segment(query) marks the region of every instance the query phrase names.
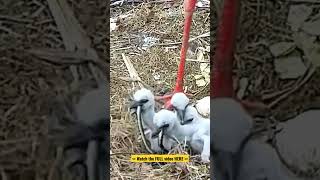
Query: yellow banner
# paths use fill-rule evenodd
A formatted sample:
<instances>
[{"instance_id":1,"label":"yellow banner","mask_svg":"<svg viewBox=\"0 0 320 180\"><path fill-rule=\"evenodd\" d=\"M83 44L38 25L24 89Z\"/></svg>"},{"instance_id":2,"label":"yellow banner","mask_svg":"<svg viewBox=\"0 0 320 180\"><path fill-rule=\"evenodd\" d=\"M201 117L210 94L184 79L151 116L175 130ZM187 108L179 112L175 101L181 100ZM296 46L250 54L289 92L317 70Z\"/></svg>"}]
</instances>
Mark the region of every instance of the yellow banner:
<instances>
[{"instance_id":1,"label":"yellow banner","mask_svg":"<svg viewBox=\"0 0 320 180\"><path fill-rule=\"evenodd\" d=\"M181 154L169 155L170 154L165 155L149 154L137 154L135 155L131 155L131 157L130 161L133 162L139 163L146 162L189 162L189 155L185 154Z\"/></svg>"}]
</instances>

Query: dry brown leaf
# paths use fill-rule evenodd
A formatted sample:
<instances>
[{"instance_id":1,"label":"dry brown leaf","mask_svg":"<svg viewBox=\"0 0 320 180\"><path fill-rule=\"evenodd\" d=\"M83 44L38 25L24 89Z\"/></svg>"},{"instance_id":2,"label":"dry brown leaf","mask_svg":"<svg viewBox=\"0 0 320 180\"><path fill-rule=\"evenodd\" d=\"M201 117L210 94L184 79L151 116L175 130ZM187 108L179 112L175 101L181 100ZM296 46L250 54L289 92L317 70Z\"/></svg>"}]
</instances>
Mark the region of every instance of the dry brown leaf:
<instances>
[{"instance_id":1,"label":"dry brown leaf","mask_svg":"<svg viewBox=\"0 0 320 180\"><path fill-rule=\"evenodd\" d=\"M294 42L279 42L274 44L269 47L270 51L274 56L278 56L285 55L291 52L296 47Z\"/></svg>"},{"instance_id":2,"label":"dry brown leaf","mask_svg":"<svg viewBox=\"0 0 320 180\"><path fill-rule=\"evenodd\" d=\"M301 57L291 55L293 56L280 57L274 60L275 68L276 72L279 73L281 79L294 79L299 77L303 75L307 71L307 67L305 65L302 61Z\"/></svg>"},{"instance_id":3,"label":"dry brown leaf","mask_svg":"<svg viewBox=\"0 0 320 180\"><path fill-rule=\"evenodd\" d=\"M294 37L295 41L299 48L303 50L304 54L308 61L314 65L314 66L319 67L320 65L320 58L319 60L320 54L320 44L315 41L316 39L316 37L315 36L311 36L305 33L301 32L302 33L295 34Z\"/></svg>"},{"instance_id":4,"label":"dry brown leaf","mask_svg":"<svg viewBox=\"0 0 320 180\"><path fill-rule=\"evenodd\" d=\"M239 89L237 93L237 97L241 99L243 98L248 87L249 83L249 82L248 78L241 78L239 82Z\"/></svg>"},{"instance_id":5,"label":"dry brown leaf","mask_svg":"<svg viewBox=\"0 0 320 180\"><path fill-rule=\"evenodd\" d=\"M320 18L314 21L306 22L305 22L302 27L302 30L311 35L315 35L316 36L320 35Z\"/></svg>"},{"instance_id":6,"label":"dry brown leaf","mask_svg":"<svg viewBox=\"0 0 320 180\"><path fill-rule=\"evenodd\" d=\"M290 8L287 21L293 31L298 31L298 30L306 19L309 17L312 12L312 8L306 5L291 5Z\"/></svg>"}]
</instances>

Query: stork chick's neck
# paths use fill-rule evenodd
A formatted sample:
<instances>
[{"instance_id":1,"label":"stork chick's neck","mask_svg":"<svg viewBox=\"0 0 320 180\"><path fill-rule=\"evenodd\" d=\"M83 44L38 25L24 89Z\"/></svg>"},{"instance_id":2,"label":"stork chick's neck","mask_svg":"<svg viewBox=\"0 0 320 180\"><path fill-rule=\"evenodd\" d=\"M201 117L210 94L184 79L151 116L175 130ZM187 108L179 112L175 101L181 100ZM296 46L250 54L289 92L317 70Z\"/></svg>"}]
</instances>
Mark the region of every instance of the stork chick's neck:
<instances>
[{"instance_id":1,"label":"stork chick's neck","mask_svg":"<svg viewBox=\"0 0 320 180\"><path fill-rule=\"evenodd\" d=\"M153 118L155 114L154 106L151 106L145 109L142 109L142 111L141 116L143 120L147 125L150 129L151 128L154 126L153 123Z\"/></svg>"},{"instance_id":2,"label":"stork chick's neck","mask_svg":"<svg viewBox=\"0 0 320 180\"><path fill-rule=\"evenodd\" d=\"M181 141L181 140L185 140L185 138L188 142L189 141L191 140L191 136L196 132L197 128L193 125L189 124L185 125L181 125L179 121L175 121L172 129L170 130L172 134L175 134L176 138Z\"/></svg>"}]
</instances>

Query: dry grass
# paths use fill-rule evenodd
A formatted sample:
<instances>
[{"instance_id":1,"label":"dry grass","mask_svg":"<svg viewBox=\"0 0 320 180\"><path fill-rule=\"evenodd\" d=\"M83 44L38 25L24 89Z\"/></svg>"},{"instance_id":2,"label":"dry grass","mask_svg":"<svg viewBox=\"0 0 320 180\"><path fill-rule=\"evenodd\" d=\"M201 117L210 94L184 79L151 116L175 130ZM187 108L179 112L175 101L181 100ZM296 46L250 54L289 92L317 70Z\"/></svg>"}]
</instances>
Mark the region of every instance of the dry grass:
<instances>
[{"instance_id":1,"label":"dry grass","mask_svg":"<svg viewBox=\"0 0 320 180\"><path fill-rule=\"evenodd\" d=\"M31 49L46 54L45 49L65 51L65 45L61 35L61 29L57 27L56 22L47 1L46 0L32 1L20 1L14 0L7 3L2 1L0 12L1 16L0 51L1 55L0 66L0 157L1 179L23 179L27 180L32 179L50 179L50 170L57 168L53 165L56 157L55 148L48 139L49 135L48 133L49 118L53 109L57 110L59 106L52 106L53 102L59 94L65 94L74 95L75 99L82 93L92 88L95 83L88 67L88 63L82 63L75 65L80 79L78 83L72 83L74 77L69 68L70 64L61 62L67 59L63 57L64 52L57 52L51 57L51 61L28 52ZM88 36L101 59L108 59L104 54L106 36L102 36L106 31L106 26L104 22L105 16L104 12L105 6L102 2L92 1L72 0L67 3L75 13L76 19L80 21L80 25L84 28L84 36ZM70 58L71 61L76 61L80 58ZM87 23L88 18L92 23ZM54 176L53 179L61 179ZM82 92L71 92L77 90ZM77 55L71 52L70 55ZM51 62L56 60L56 64Z\"/></svg>"},{"instance_id":2,"label":"dry grass","mask_svg":"<svg viewBox=\"0 0 320 180\"><path fill-rule=\"evenodd\" d=\"M137 153L142 152L135 134L135 123L129 120L127 112L123 105L126 101L126 96L130 90L129 82L119 81L118 76L128 76L123 62L121 58L121 52L129 56L143 81L150 85L156 93L172 89L175 79L179 53L179 47L166 52L164 47L173 46L168 44L174 42L180 42L182 37L182 11L179 0L174 8L162 9L163 4L141 4L137 6L116 7L112 11L112 18L124 12L133 13L133 18L122 21L119 31L111 33L111 69L112 81L111 85L112 111L112 153ZM281 41L292 41L294 37L287 23L287 17L290 5L295 4L287 1L271 1L247 0L241 2L241 8L239 33L235 55L236 59L234 70L236 79L246 78L250 81L243 98L260 101L268 105L273 104L279 97L276 93L285 89L295 86L297 79L289 80L281 80L275 70L273 63L275 59L270 53L269 48L270 44ZM269 111L269 115L275 116L281 122L311 107L319 108L320 82L320 72L317 70L310 79L293 93L273 106ZM171 179L182 178L179 170L169 164L155 170L149 164L134 164L129 162L129 155L112 155L111 162L111 176L116 179ZM191 36L196 36L209 31L209 12L203 11L196 11L192 28ZM187 165L191 173L186 179L203 179L208 178L208 170L206 166L191 163ZM187 64L186 84L192 93L200 89L195 86L193 75L199 71L197 62ZM139 50L144 34L160 38L159 44L146 51ZM202 38L190 44L191 50L199 47L208 45L209 39ZM212 20L211 36L215 37L216 18ZM197 98L205 96L209 92L207 87ZM319 8L316 4L304 3L313 7L315 13ZM154 74L160 74L160 82L153 78ZM194 59L194 54L188 54L188 58ZM173 18L169 16L170 13L178 16ZM200 178L201 173L207 176ZM216 46L212 42L210 46ZM270 96L272 98L264 98Z\"/></svg>"},{"instance_id":3,"label":"dry grass","mask_svg":"<svg viewBox=\"0 0 320 180\"><path fill-rule=\"evenodd\" d=\"M181 44L183 28L183 16L182 1L177 1L174 7L164 9L165 4L156 4L146 3L135 6L116 7L111 10L111 17L115 17L127 12L132 13L132 17L121 21L119 29L111 33L111 65L110 69L111 73L111 142L111 175L112 179L209 179L209 166L200 164L196 160L195 156L191 162L183 165L168 164L155 168L146 163L130 163L130 154L135 154L145 152L137 135L137 126L134 119L130 117L126 106L128 95L133 90L130 82L123 81L118 77L129 77L126 67L122 58L122 52L130 59L143 82L149 85L156 94L172 90L175 84ZM194 37L209 32L209 9L194 12L191 37ZM185 86L188 86L189 92L196 92L200 90L196 85L193 76L200 71L199 66L199 62L188 62L186 70ZM159 38L159 43L145 51L141 50L141 46L143 43L143 35ZM205 38L200 38L190 43L194 52L197 47L204 47L209 46L209 37ZM209 94L209 86L198 94L198 98L205 96ZM187 166L190 173L186 175L183 174L183 166ZM189 53L187 58L196 59L195 54ZM157 75L161 76L158 81L153 77ZM167 51L166 47L177 46ZM205 60L209 60L207 53ZM170 43L177 43L173 45Z\"/></svg>"},{"instance_id":4,"label":"dry grass","mask_svg":"<svg viewBox=\"0 0 320 180\"><path fill-rule=\"evenodd\" d=\"M243 1L242 3L238 42L237 45L236 56L238 60L234 66L237 78L248 78L250 86L247 90L244 98L251 99L263 102L267 105L274 103L278 99L279 95L275 95L271 98L265 99L264 97L275 94L288 88L292 88L298 80L297 79L287 80L281 80L274 67L274 60L277 60L270 54L269 47L270 44L282 41L293 41L293 34L287 22L287 18L290 6L297 3L291 3L287 1L279 1L275 2L269 1ZM280 121L283 121L304 111L317 103L315 97L319 96L320 92L319 89L320 73L318 69L306 84L302 86L295 92L278 103L270 109L270 113ZM317 5L310 3L305 3L306 5L314 8L314 10L318 9Z\"/></svg>"}]
</instances>

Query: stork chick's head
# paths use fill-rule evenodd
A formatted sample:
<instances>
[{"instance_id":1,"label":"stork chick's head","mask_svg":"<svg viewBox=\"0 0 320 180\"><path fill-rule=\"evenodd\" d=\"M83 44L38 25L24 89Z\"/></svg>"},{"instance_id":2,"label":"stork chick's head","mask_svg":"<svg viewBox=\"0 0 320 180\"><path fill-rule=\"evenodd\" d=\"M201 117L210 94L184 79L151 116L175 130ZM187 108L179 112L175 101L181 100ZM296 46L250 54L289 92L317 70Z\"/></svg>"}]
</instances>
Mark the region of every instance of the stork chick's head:
<instances>
[{"instance_id":1,"label":"stork chick's head","mask_svg":"<svg viewBox=\"0 0 320 180\"><path fill-rule=\"evenodd\" d=\"M134 93L133 98L133 102L130 107L131 108L137 108L139 105L144 110L152 108L154 108L155 102L153 93L149 90L145 88L142 88Z\"/></svg>"},{"instance_id":2,"label":"stork chick's head","mask_svg":"<svg viewBox=\"0 0 320 180\"><path fill-rule=\"evenodd\" d=\"M212 136L213 138L215 148L221 150L234 153L238 151L244 139L250 134L253 123L253 119L246 111L239 102L231 98L216 98L211 101L213 110L214 110L213 117L213 123L214 123Z\"/></svg>"},{"instance_id":3,"label":"stork chick's head","mask_svg":"<svg viewBox=\"0 0 320 180\"><path fill-rule=\"evenodd\" d=\"M183 93L180 92L176 93L172 96L171 101L170 101L173 107L176 112L179 119L182 125L185 123L185 121L184 123L186 109L190 101L190 99Z\"/></svg>"},{"instance_id":4,"label":"stork chick's head","mask_svg":"<svg viewBox=\"0 0 320 180\"><path fill-rule=\"evenodd\" d=\"M85 124L92 127L99 126L99 124L107 123L110 121L108 120L109 114L109 108L106 107L109 105L109 99L107 95L107 88L106 86L102 86L98 88L88 92L80 98L79 102L75 105L75 109L77 118L80 123Z\"/></svg>"},{"instance_id":5,"label":"stork chick's head","mask_svg":"<svg viewBox=\"0 0 320 180\"><path fill-rule=\"evenodd\" d=\"M183 119L183 124L186 124L193 121L193 120L198 118L199 116L198 112L195 107L191 106L187 106L185 110L184 121Z\"/></svg>"},{"instance_id":6,"label":"stork chick's head","mask_svg":"<svg viewBox=\"0 0 320 180\"><path fill-rule=\"evenodd\" d=\"M161 110L155 114L153 121L156 127L156 132L152 134L153 137L157 136L162 131L168 131L172 130L177 120L177 118L174 112L164 109Z\"/></svg>"}]
</instances>

